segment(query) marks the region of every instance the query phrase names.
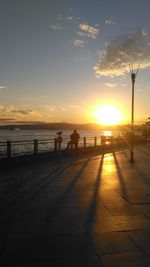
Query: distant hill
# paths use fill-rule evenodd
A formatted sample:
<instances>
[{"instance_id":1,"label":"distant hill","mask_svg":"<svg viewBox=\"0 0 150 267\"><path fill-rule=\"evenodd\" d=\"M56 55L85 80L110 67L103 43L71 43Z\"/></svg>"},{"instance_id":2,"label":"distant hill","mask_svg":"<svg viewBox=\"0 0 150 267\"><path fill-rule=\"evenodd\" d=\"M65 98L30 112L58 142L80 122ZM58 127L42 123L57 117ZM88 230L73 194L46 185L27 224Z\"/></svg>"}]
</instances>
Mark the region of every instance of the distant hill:
<instances>
[{"instance_id":1,"label":"distant hill","mask_svg":"<svg viewBox=\"0 0 150 267\"><path fill-rule=\"evenodd\" d=\"M103 127L98 124L92 123L78 124L70 123L66 123L63 122L59 123L45 123L27 124L3 125L0 126L0 129L8 129L13 130L16 128L18 128L24 130L75 130L73 129L82 130L103 130L104 128L111 129L115 127Z\"/></svg>"}]
</instances>

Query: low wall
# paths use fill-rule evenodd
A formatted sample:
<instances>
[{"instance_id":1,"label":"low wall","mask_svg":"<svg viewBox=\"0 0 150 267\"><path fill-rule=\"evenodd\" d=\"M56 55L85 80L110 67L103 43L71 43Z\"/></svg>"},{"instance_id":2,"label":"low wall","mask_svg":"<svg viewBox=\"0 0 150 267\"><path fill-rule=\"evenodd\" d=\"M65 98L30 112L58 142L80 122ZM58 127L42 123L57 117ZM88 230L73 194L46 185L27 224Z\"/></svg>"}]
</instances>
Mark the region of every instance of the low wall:
<instances>
[{"instance_id":1,"label":"low wall","mask_svg":"<svg viewBox=\"0 0 150 267\"><path fill-rule=\"evenodd\" d=\"M1 158L0 161L0 167L13 166L17 165L18 164L27 164L32 162L36 162L40 160L44 160L48 159L53 160L59 160L63 157L70 157L79 156L77 157L88 155L106 153L111 152L115 149L120 150L118 149L129 148L130 150L130 139L129 137L127 138L118 138L112 139L107 145L107 142L102 145L91 146L79 147L76 151L75 149L69 150L63 150L59 151L57 150L46 152L39 153L35 154L31 154L13 157L5 158ZM140 144L142 143L146 143L146 142L145 138L142 138L138 136L134 136L134 145Z\"/></svg>"},{"instance_id":2,"label":"low wall","mask_svg":"<svg viewBox=\"0 0 150 267\"><path fill-rule=\"evenodd\" d=\"M18 156L16 157L4 158L0 159L0 167L13 166L19 165L22 164L29 164L32 162L37 162L39 161L48 159L49 160L53 160L55 161L65 157L65 158L69 157L68 158L76 156L81 157L81 156L94 155L111 152L112 150L116 149L118 150L126 147L128 146L124 143L125 144L113 145L112 144L101 146L95 146L85 147L81 147L75 150L75 149L64 150L60 151L55 151L40 153L34 155L34 154Z\"/></svg>"}]
</instances>

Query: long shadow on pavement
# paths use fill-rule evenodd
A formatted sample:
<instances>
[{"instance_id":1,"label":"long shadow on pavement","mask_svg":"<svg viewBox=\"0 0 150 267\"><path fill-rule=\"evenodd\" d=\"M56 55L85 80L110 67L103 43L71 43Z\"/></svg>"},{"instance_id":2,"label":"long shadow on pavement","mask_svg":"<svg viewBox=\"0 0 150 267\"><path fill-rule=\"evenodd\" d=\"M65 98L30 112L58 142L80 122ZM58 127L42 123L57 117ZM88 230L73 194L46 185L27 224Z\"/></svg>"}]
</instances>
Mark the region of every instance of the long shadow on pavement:
<instances>
[{"instance_id":1,"label":"long shadow on pavement","mask_svg":"<svg viewBox=\"0 0 150 267\"><path fill-rule=\"evenodd\" d=\"M127 198L128 194L125 182L124 183L124 178L122 173L121 168L120 166L117 158L115 152L113 154L115 164L117 171L118 176L121 187L121 193L123 193Z\"/></svg>"}]
</instances>

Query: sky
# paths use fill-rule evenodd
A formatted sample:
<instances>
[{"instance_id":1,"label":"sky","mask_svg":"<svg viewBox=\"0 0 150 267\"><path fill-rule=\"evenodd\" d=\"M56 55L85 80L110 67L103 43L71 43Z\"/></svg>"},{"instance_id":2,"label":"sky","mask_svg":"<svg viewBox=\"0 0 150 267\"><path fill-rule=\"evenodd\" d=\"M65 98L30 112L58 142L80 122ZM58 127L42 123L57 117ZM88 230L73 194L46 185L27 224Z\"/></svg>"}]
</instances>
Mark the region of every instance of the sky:
<instances>
[{"instance_id":1,"label":"sky","mask_svg":"<svg viewBox=\"0 0 150 267\"><path fill-rule=\"evenodd\" d=\"M139 66L139 69L135 84L135 122L145 122L150 115L150 107L149 103L150 95L150 22L149 14L150 6L150 0L44 0L0 0L0 7L0 111L0 124L22 122L59 122L80 123L95 122L94 111L100 107L110 104L118 109L122 114L122 122L130 122L131 113L131 83L130 70L136 71Z\"/></svg>"}]
</instances>

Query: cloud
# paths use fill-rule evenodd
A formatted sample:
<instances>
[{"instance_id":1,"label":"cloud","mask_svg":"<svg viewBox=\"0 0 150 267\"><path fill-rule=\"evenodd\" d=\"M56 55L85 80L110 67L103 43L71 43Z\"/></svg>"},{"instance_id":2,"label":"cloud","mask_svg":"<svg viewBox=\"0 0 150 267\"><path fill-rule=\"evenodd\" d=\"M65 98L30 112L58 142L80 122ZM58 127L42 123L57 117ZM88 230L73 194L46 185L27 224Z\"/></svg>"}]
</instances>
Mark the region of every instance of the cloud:
<instances>
[{"instance_id":1,"label":"cloud","mask_svg":"<svg viewBox=\"0 0 150 267\"><path fill-rule=\"evenodd\" d=\"M74 18L74 16L70 16L66 18L69 20L73 20Z\"/></svg>"},{"instance_id":2,"label":"cloud","mask_svg":"<svg viewBox=\"0 0 150 267\"><path fill-rule=\"evenodd\" d=\"M58 24L54 25L50 25L51 29L56 30L61 30L61 26Z\"/></svg>"},{"instance_id":3,"label":"cloud","mask_svg":"<svg viewBox=\"0 0 150 267\"><path fill-rule=\"evenodd\" d=\"M32 113L33 112L35 112L30 109L26 110L18 109L15 108L10 111L13 113L25 115L28 115Z\"/></svg>"},{"instance_id":4,"label":"cloud","mask_svg":"<svg viewBox=\"0 0 150 267\"><path fill-rule=\"evenodd\" d=\"M53 112L57 109L56 108L55 106L49 106L47 107L48 111Z\"/></svg>"},{"instance_id":5,"label":"cloud","mask_svg":"<svg viewBox=\"0 0 150 267\"><path fill-rule=\"evenodd\" d=\"M14 114L12 113L16 114L20 114L27 115L32 113L34 111L32 109L28 109L22 110L24 109L15 108L14 106L10 105L11 106L6 106L0 105L0 112L8 114L9 113L10 114Z\"/></svg>"},{"instance_id":6,"label":"cloud","mask_svg":"<svg viewBox=\"0 0 150 267\"><path fill-rule=\"evenodd\" d=\"M66 17L61 14L59 14L55 19L51 25L49 25L50 28L55 31L66 30L70 29L71 25L73 27L76 25L77 26L79 22L80 18L81 17L72 16L68 16Z\"/></svg>"},{"instance_id":7,"label":"cloud","mask_svg":"<svg viewBox=\"0 0 150 267\"><path fill-rule=\"evenodd\" d=\"M31 115L33 116L41 114L37 111L30 109L23 109L17 108L11 105L10 106L6 106L0 105L0 111L1 115L9 116L13 116L16 115L16 117L21 117L25 115Z\"/></svg>"},{"instance_id":8,"label":"cloud","mask_svg":"<svg viewBox=\"0 0 150 267\"><path fill-rule=\"evenodd\" d=\"M45 123L43 121L33 120L16 120L15 122L18 124L32 124Z\"/></svg>"},{"instance_id":9,"label":"cloud","mask_svg":"<svg viewBox=\"0 0 150 267\"><path fill-rule=\"evenodd\" d=\"M63 112L68 111L68 106L59 106L53 105L50 105L46 106L46 109L51 112L55 112L54 111L58 112L62 112L63 110Z\"/></svg>"},{"instance_id":10,"label":"cloud","mask_svg":"<svg viewBox=\"0 0 150 267\"><path fill-rule=\"evenodd\" d=\"M6 89L8 87L4 86L0 86L0 91Z\"/></svg>"},{"instance_id":11,"label":"cloud","mask_svg":"<svg viewBox=\"0 0 150 267\"><path fill-rule=\"evenodd\" d=\"M62 14L58 14L56 20L59 21L64 21L65 19L65 18Z\"/></svg>"},{"instance_id":12,"label":"cloud","mask_svg":"<svg viewBox=\"0 0 150 267\"><path fill-rule=\"evenodd\" d=\"M86 32L83 32L79 31L75 33L77 34L75 35L77 35L81 37L87 37L89 38L96 39L90 36L92 35Z\"/></svg>"},{"instance_id":13,"label":"cloud","mask_svg":"<svg viewBox=\"0 0 150 267\"><path fill-rule=\"evenodd\" d=\"M81 33L83 37L84 36L95 39L99 33L99 29L95 28L96 27L90 26L91 25L84 23L83 23L79 24L80 31L81 30L83 31L81 32L77 32L78 36L80 34L81 36Z\"/></svg>"},{"instance_id":14,"label":"cloud","mask_svg":"<svg viewBox=\"0 0 150 267\"><path fill-rule=\"evenodd\" d=\"M61 111L65 112L69 110L65 107L61 107Z\"/></svg>"},{"instance_id":15,"label":"cloud","mask_svg":"<svg viewBox=\"0 0 150 267\"><path fill-rule=\"evenodd\" d=\"M24 109L12 106L13 105L7 106L0 105L0 119L1 117L0 123L5 123L18 122L16 123L25 122L31 122L36 121L34 122L43 121L49 121L51 118L51 114L50 114L47 112L41 112L37 110L31 109Z\"/></svg>"},{"instance_id":16,"label":"cloud","mask_svg":"<svg viewBox=\"0 0 150 267\"><path fill-rule=\"evenodd\" d=\"M0 122L12 122L16 120L13 118L6 117L4 118L0 118Z\"/></svg>"},{"instance_id":17,"label":"cloud","mask_svg":"<svg viewBox=\"0 0 150 267\"><path fill-rule=\"evenodd\" d=\"M74 46L80 47L83 48L84 47L86 42L84 40L80 40L78 39L74 41L73 42Z\"/></svg>"},{"instance_id":18,"label":"cloud","mask_svg":"<svg viewBox=\"0 0 150 267\"><path fill-rule=\"evenodd\" d=\"M43 123L43 121L34 120L36 121L32 120L20 120L12 118L6 117L4 118L0 118L0 124L2 125L9 124L13 124L14 126L15 122L17 124L32 124Z\"/></svg>"},{"instance_id":19,"label":"cloud","mask_svg":"<svg viewBox=\"0 0 150 267\"><path fill-rule=\"evenodd\" d=\"M116 24L116 22L115 22L110 19L111 20L105 20L105 24L110 24L108 25Z\"/></svg>"},{"instance_id":20,"label":"cloud","mask_svg":"<svg viewBox=\"0 0 150 267\"><path fill-rule=\"evenodd\" d=\"M104 83L107 87L114 88L117 86L116 83Z\"/></svg>"},{"instance_id":21,"label":"cloud","mask_svg":"<svg viewBox=\"0 0 150 267\"><path fill-rule=\"evenodd\" d=\"M0 105L0 112L3 112L4 110L4 106L2 105Z\"/></svg>"},{"instance_id":22,"label":"cloud","mask_svg":"<svg viewBox=\"0 0 150 267\"><path fill-rule=\"evenodd\" d=\"M113 42L109 44L107 43L104 48L104 50L100 51L98 64L94 67L95 71L98 76L102 75L107 76L112 76L110 77L123 75L125 72L129 71L129 66L137 68L140 62L140 68L144 69L150 66L150 48L149 50L150 35L144 30L140 30L131 35L117 37Z\"/></svg>"},{"instance_id":23,"label":"cloud","mask_svg":"<svg viewBox=\"0 0 150 267\"><path fill-rule=\"evenodd\" d=\"M82 37L88 36L87 35L87 34L83 32L78 31L77 33L76 31L76 34Z\"/></svg>"},{"instance_id":24,"label":"cloud","mask_svg":"<svg viewBox=\"0 0 150 267\"><path fill-rule=\"evenodd\" d=\"M121 84L121 87L127 87L127 84Z\"/></svg>"},{"instance_id":25,"label":"cloud","mask_svg":"<svg viewBox=\"0 0 150 267\"><path fill-rule=\"evenodd\" d=\"M44 99L48 98L48 96L46 95L42 95L41 98Z\"/></svg>"},{"instance_id":26,"label":"cloud","mask_svg":"<svg viewBox=\"0 0 150 267\"><path fill-rule=\"evenodd\" d=\"M143 29L141 31L141 35L144 36L148 36L150 34Z\"/></svg>"},{"instance_id":27,"label":"cloud","mask_svg":"<svg viewBox=\"0 0 150 267\"><path fill-rule=\"evenodd\" d=\"M66 18L68 19L66 20L71 21L76 20L80 20L80 17L70 16Z\"/></svg>"}]
</instances>

